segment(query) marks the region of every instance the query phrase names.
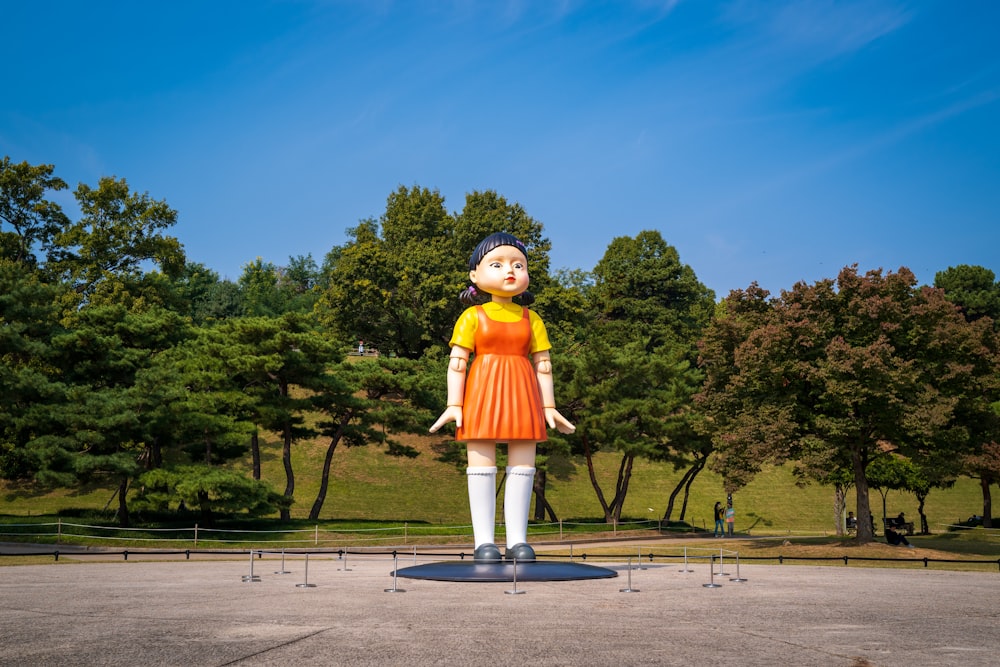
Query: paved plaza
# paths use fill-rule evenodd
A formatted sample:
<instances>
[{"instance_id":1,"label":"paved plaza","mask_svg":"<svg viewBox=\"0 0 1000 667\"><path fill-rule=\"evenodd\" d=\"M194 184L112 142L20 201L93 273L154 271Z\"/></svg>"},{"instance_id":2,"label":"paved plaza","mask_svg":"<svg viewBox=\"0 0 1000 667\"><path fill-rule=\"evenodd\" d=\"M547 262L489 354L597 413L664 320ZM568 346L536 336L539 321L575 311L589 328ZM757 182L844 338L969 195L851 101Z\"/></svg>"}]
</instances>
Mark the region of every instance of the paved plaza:
<instances>
[{"instance_id":1,"label":"paved plaza","mask_svg":"<svg viewBox=\"0 0 1000 667\"><path fill-rule=\"evenodd\" d=\"M638 566L610 561L599 564L619 571L619 577L584 581L466 583L392 578L393 558L382 555L351 556L347 563L327 554L305 561L302 555L286 557L284 575L279 557L270 555L253 563L259 581L247 582L249 560L194 559L157 561L134 557L109 563L63 556L58 563L0 567L0 665L241 665L787 665L963 665L1000 664L1000 574L833 566L741 565L742 584L730 581L736 571L726 562L727 576L711 574L708 562L692 563L686 573L682 563L660 562ZM416 562L408 557L397 564L403 568Z\"/></svg>"}]
</instances>

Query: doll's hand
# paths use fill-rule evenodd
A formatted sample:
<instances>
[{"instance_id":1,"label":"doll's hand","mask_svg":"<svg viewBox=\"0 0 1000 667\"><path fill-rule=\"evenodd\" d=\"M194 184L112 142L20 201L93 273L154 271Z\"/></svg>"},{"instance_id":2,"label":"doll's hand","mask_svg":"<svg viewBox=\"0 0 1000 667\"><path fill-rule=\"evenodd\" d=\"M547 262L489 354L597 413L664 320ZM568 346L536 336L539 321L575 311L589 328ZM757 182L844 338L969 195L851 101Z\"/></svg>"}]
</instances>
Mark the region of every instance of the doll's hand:
<instances>
[{"instance_id":1,"label":"doll's hand","mask_svg":"<svg viewBox=\"0 0 1000 667\"><path fill-rule=\"evenodd\" d=\"M463 422L463 411L462 406L448 406L435 423L430 427L429 432L433 433L440 429L446 423L454 421L457 427L461 427Z\"/></svg>"},{"instance_id":2,"label":"doll's hand","mask_svg":"<svg viewBox=\"0 0 1000 667\"><path fill-rule=\"evenodd\" d=\"M574 426L554 408L544 408L545 417L549 427L557 429L560 433L571 434L576 430Z\"/></svg>"}]
</instances>

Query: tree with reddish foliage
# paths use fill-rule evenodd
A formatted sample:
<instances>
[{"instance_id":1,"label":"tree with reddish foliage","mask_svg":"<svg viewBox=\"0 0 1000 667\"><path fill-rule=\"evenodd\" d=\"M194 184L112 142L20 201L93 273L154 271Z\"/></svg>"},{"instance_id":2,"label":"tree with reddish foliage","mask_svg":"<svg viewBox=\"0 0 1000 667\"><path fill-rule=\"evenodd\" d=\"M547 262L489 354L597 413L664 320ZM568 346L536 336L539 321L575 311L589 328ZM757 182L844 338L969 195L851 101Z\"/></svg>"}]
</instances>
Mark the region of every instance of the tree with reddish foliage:
<instances>
[{"instance_id":1,"label":"tree with reddish foliage","mask_svg":"<svg viewBox=\"0 0 1000 667\"><path fill-rule=\"evenodd\" d=\"M988 320L969 323L937 289L917 287L914 275L905 267L894 273L877 270L860 275L854 266L842 269L836 281L827 279L810 286L801 282L774 299L754 285L746 292L732 292L701 343L701 363L708 376L700 400L710 412L716 455L712 468L723 474L730 486L742 486L767 463L797 462L805 475L812 471L847 469L853 474L858 517L870 515L866 466L889 445L918 463L936 460L944 451L959 456L969 453L975 426L993 414L989 405L1000 396L998 339ZM858 541L863 544L873 539L870 522L859 521Z\"/></svg>"}]
</instances>

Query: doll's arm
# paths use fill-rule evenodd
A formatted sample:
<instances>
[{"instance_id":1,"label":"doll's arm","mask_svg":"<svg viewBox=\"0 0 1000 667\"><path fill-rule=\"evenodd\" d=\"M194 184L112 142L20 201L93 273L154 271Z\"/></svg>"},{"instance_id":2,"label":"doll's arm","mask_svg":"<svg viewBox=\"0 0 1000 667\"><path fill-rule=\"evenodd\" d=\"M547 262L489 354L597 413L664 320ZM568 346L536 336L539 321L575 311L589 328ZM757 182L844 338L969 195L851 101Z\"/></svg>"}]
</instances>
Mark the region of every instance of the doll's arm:
<instances>
[{"instance_id":1,"label":"doll's arm","mask_svg":"<svg viewBox=\"0 0 1000 667\"><path fill-rule=\"evenodd\" d=\"M550 354L547 350L532 354L532 362L534 366L539 387L546 421L550 428L555 428L562 433L568 434L575 432L575 427L555 409L554 387Z\"/></svg>"},{"instance_id":2,"label":"doll's arm","mask_svg":"<svg viewBox=\"0 0 1000 667\"><path fill-rule=\"evenodd\" d=\"M470 351L466 348L456 345L451 349L447 377L447 406L445 410L430 429L431 433L436 432L440 427L449 422L454 421L457 427L461 427L463 422L463 410L466 373Z\"/></svg>"}]
</instances>

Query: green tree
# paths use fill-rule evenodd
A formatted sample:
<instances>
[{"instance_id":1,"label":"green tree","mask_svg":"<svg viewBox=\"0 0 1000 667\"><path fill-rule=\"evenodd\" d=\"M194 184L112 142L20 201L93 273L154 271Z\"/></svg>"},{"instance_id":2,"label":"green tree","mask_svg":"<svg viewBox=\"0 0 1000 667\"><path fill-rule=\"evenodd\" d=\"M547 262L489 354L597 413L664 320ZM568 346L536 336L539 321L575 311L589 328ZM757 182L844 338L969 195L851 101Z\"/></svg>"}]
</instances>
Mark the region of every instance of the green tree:
<instances>
[{"instance_id":1,"label":"green tree","mask_svg":"<svg viewBox=\"0 0 1000 667\"><path fill-rule=\"evenodd\" d=\"M287 265L279 268L279 287L287 296L287 310L306 313L311 312L319 296L319 270L310 253L309 255L289 257Z\"/></svg>"},{"instance_id":2,"label":"green tree","mask_svg":"<svg viewBox=\"0 0 1000 667\"><path fill-rule=\"evenodd\" d=\"M239 286L230 280L222 280L218 273L199 263L187 261L181 273L174 282L174 288L177 292L179 301L176 308L180 312L190 315L194 323L199 325L240 316L244 313Z\"/></svg>"},{"instance_id":3,"label":"green tree","mask_svg":"<svg viewBox=\"0 0 1000 667\"><path fill-rule=\"evenodd\" d=\"M353 344L361 340L378 349L411 359L419 358L431 345L440 344L449 320L452 325L459 309L457 295L461 287L456 269L462 264L454 251L450 233L451 219L445 210L443 197L437 192L414 186L411 190L401 187L388 198L385 212L378 222L368 219L347 232L353 240L340 250L337 260L326 279L328 287L321 300L321 307L326 314L324 321L339 340Z\"/></svg>"},{"instance_id":4,"label":"green tree","mask_svg":"<svg viewBox=\"0 0 1000 667\"><path fill-rule=\"evenodd\" d=\"M984 445L977 451L967 457L965 461L966 469L970 475L979 479L983 498L983 511L982 516L983 526L987 528L992 527L991 513L992 509L992 498L990 487L992 480L1000 479L1000 443L991 442Z\"/></svg>"},{"instance_id":5,"label":"green tree","mask_svg":"<svg viewBox=\"0 0 1000 667\"><path fill-rule=\"evenodd\" d=\"M84 307L68 317L65 330L52 337L52 362L59 370L65 392L59 404L50 404L46 432L33 438L26 446L39 467L35 479L44 484L67 487L94 482L111 483L117 486L119 523L126 527L130 521L127 500L129 485L141 470L148 432L144 418L145 396L136 390L136 374L150 365L152 359L188 335L187 325L178 314L156 307L132 312L121 304Z\"/></svg>"},{"instance_id":6,"label":"green tree","mask_svg":"<svg viewBox=\"0 0 1000 667\"><path fill-rule=\"evenodd\" d=\"M38 465L26 447L30 441L46 432L51 423L47 415L51 407L62 403L65 387L59 379L59 368L53 361L52 339L61 332L58 307L60 287L41 282L36 271L17 261L0 258L0 476L10 479L28 478L37 471Z\"/></svg>"},{"instance_id":7,"label":"green tree","mask_svg":"<svg viewBox=\"0 0 1000 667\"><path fill-rule=\"evenodd\" d=\"M254 414L253 421L262 428L279 434L282 441L282 461L286 479L284 493L287 503L281 508L281 519L290 520L289 507L294 497L295 479L291 456L292 445L300 440L318 435L320 431L305 424L305 415L313 410L334 381L327 369L340 360L340 354L327 338L318 332L311 316L295 313L286 313L277 318L259 317L237 319L221 324L219 329L233 349L226 359L244 390L253 398Z\"/></svg>"},{"instance_id":8,"label":"green tree","mask_svg":"<svg viewBox=\"0 0 1000 667\"><path fill-rule=\"evenodd\" d=\"M287 303L286 296L279 286L279 271L277 266L258 257L254 260L243 265L242 273L237 282L243 311L243 315L254 317L273 317L283 314L287 309Z\"/></svg>"},{"instance_id":9,"label":"green tree","mask_svg":"<svg viewBox=\"0 0 1000 667\"><path fill-rule=\"evenodd\" d=\"M272 490L266 483L249 478L241 472L207 465L189 465L170 469L157 469L144 473L140 478L142 489L135 503L137 508L163 512L185 507L198 508L202 524L208 527L216 526L217 513L232 514L244 511L250 517L267 515L287 506L287 498Z\"/></svg>"},{"instance_id":10,"label":"green tree","mask_svg":"<svg viewBox=\"0 0 1000 667\"><path fill-rule=\"evenodd\" d=\"M686 358L686 350L673 347L662 347L647 352L645 341L637 341L617 348L597 339L589 341L578 353L560 359L568 368L560 375L569 381L560 385L566 408L566 416L577 424L576 434L565 437L585 458L590 479L607 522L619 522L625 502L635 459L669 460L686 450L684 445L674 440L691 396L700 384L700 375ZM611 499L604 493L593 464L593 455L599 451L615 452L621 456Z\"/></svg>"},{"instance_id":11,"label":"green tree","mask_svg":"<svg viewBox=\"0 0 1000 667\"><path fill-rule=\"evenodd\" d=\"M946 298L960 307L967 320L973 321L988 316L996 327L1000 320L1000 281L996 281L994 271L981 266L959 265L936 274L934 286L944 290Z\"/></svg>"},{"instance_id":12,"label":"green tree","mask_svg":"<svg viewBox=\"0 0 1000 667\"><path fill-rule=\"evenodd\" d=\"M59 205L46 199L47 192L64 190L67 186L63 180L53 175L54 165L31 165L26 162L14 163L6 156L0 160L0 257L22 264L33 266L37 264L36 251L50 250L53 239L68 225L69 221ZM10 231L4 230L5 226L10 227Z\"/></svg>"},{"instance_id":13,"label":"green tree","mask_svg":"<svg viewBox=\"0 0 1000 667\"><path fill-rule=\"evenodd\" d=\"M695 352L694 344L712 315L714 308L714 293L698 281L691 267L681 262L677 250L665 242L658 231L642 231L635 237L618 237L613 240L593 271L594 283L589 292L596 314L595 327L601 328L601 335L608 343L620 345L636 340L644 340L649 350L669 342L690 346L693 361Z\"/></svg>"},{"instance_id":14,"label":"green tree","mask_svg":"<svg viewBox=\"0 0 1000 667\"><path fill-rule=\"evenodd\" d=\"M251 397L242 391L237 372L227 363L237 347L218 326L194 329L191 336L153 358L149 366L136 374L135 391L143 416L145 451L143 458L147 469L162 467L165 457L173 467L187 462L204 464L209 466L222 464L244 455L253 429L253 407ZM163 449L168 449L168 457L164 456Z\"/></svg>"},{"instance_id":15,"label":"green tree","mask_svg":"<svg viewBox=\"0 0 1000 667\"><path fill-rule=\"evenodd\" d=\"M586 459L591 480L607 521L617 521L621 515L635 458L673 462L676 467L691 466L681 483L688 486L704 465L706 440L690 426L696 418L691 401L701 382L701 374L694 366L697 337L713 311L713 293L698 282L692 270L681 262L675 249L664 242L659 232L645 231L633 238L614 238L592 275L594 280L582 293L592 321L568 355L560 356L560 391L577 426L576 434L564 438ZM617 451L622 457L612 499L608 502L594 473L592 458L597 451ZM669 513L675 493L667 504Z\"/></svg>"},{"instance_id":16,"label":"green tree","mask_svg":"<svg viewBox=\"0 0 1000 667\"><path fill-rule=\"evenodd\" d=\"M503 231L513 235L526 245L531 281L530 291L537 294L550 284L549 275L551 242L543 234L543 225L528 214L519 203L510 203L494 190L468 192L462 211L453 217L453 245L459 263L460 283L463 288L467 283L468 264L467 260L481 240L494 232Z\"/></svg>"},{"instance_id":17,"label":"green tree","mask_svg":"<svg viewBox=\"0 0 1000 667\"><path fill-rule=\"evenodd\" d=\"M334 453L341 444L351 447L373 444L385 445L389 455L415 457L417 451L393 438L391 434L404 432L426 434L426 424L432 417L430 411L422 407L428 402L426 374L422 372L419 362L400 358L394 359L383 358L355 363L341 363L331 371L326 389L315 397L315 406L325 417L318 425L321 434L329 439L321 473L320 488L309 514L311 520L319 519L329 487L330 472Z\"/></svg>"},{"instance_id":18,"label":"green tree","mask_svg":"<svg viewBox=\"0 0 1000 667\"><path fill-rule=\"evenodd\" d=\"M153 200L147 193L140 194L131 192L125 179L102 177L96 189L81 183L75 192L82 216L55 235L47 267L59 280L71 283L79 294L89 295L100 281L109 276L123 278L141 273L143 263L148 261L156 264L161 272L171 277L179 276L185 264L183 248L176 238L165 235L161 232L175 224L177 215L164 201Z\"/></svg>"},{"instance_id":19,"label":"green tree","mask_svg":"<svg viewBox=\"0 0 1000 667\"><path fill-rule=\"evenodd\" d=\"M909 461L901 457L886 453L881 455L876 455L866 468L866 477L870 488L878 491L882 498L882 519L884 524L887 514L887 496L890 491L910 491L910 483L914 468Z\"/></svg>"},{"instance_id":20,"label":"green tree","mask_svg":"<svg viewBox=\"0 0 1000 667\"><path fill-rule=\"evenodd\" d=\"M416 187L401 187L388 198L386 210L378 222L369 218L347 232L352 241L327 255L322 282L327 285L319 304L325 326L340 340L354 344L359 340L402 357L417 359L430 349L446 350L454 324L462 309L457 296L468 283L468 258L482 238L496 231L507 231L516 235L527 245L533 292L548 286L548 240L541 237L541 224L529 217L518 204L511 204L493 191L470 193L462 212L450 217L438 192Z\"/></svg>"},{"instance_id":21,"label":"green tree","mask_svg":"<svg viewBox=\"0 0 1000 667\"><path fill-rule=\"evenodd\" d=\"M966 319L971 322L987 319L996 330L1000 325L1000 282L996 282L994 272L981 266L960 265L935 274L935 286L944 290L945 298L958 306ZM980 480L983 500L983 525L988 528L992 527L992 504L990 486L1000 480L1000 465L995 465L992 451L1000 440L1000 428L997 424L997 405L987 412L982 405L967 416L968 425L973 434L975 445L965 460L967 472Z\"/></svg>"}]
</instances>

